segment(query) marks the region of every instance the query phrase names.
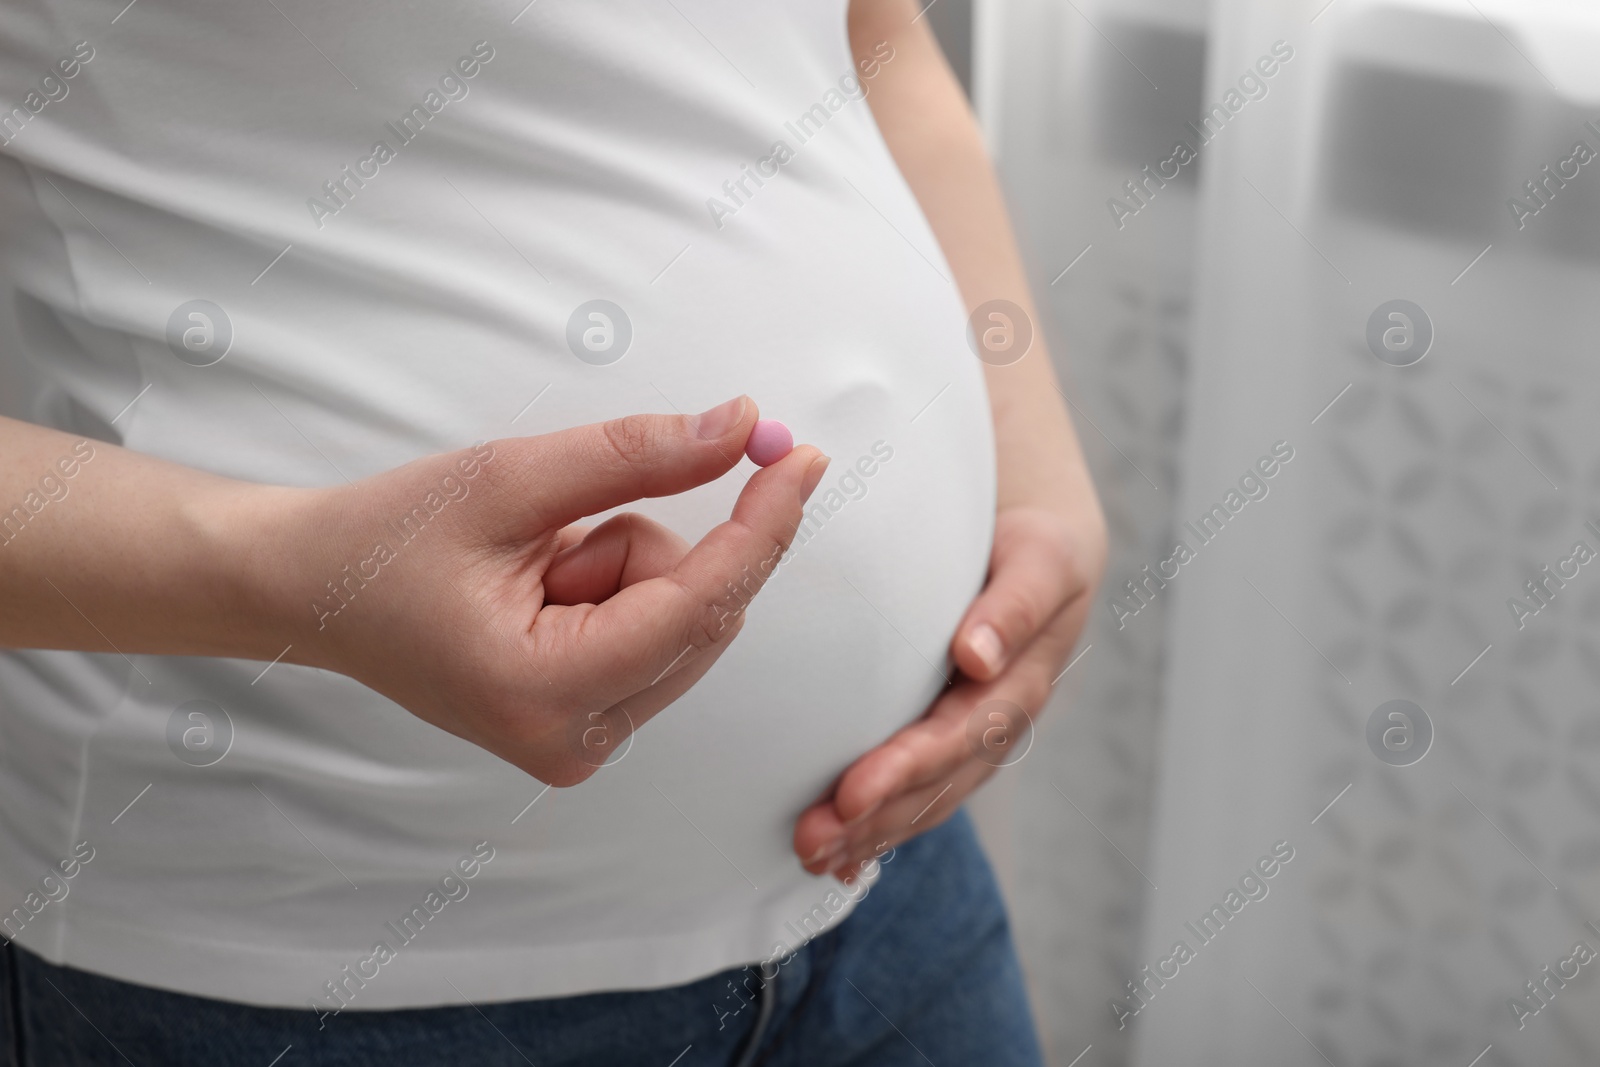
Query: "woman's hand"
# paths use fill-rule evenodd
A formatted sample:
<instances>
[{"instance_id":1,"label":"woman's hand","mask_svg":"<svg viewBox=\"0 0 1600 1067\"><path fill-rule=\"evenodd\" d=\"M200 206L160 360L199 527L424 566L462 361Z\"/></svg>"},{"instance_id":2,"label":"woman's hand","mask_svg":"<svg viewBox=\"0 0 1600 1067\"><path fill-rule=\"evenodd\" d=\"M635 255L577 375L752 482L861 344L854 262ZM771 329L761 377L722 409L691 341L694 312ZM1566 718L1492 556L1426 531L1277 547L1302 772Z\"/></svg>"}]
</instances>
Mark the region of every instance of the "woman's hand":
<instances>
[{"instance_id":1,"label":"woman's hand","mask_svg":"<svg viewBox=\"0 0 1600 1067\"><path fill-rule=\"evenodd\" d=\"M698 417L641 415L535 437L501 440L456 454L429 457L351 486L316 491L288 507L280 527L300 531L274 565L275 610L286 619L287 660L339 671L386 695L422 719L475 743L543 781L564 786L583 781L636 728L685 692L707 671L740 629L745 608L788 547L827 460L813 447L802 447L751 477L730 517L693 547L649 518L624 513L587 532L570 524L637 499L680 493L725 474L738 460L757 417L756 405L742 397Z\"/></svg>"},{"instance_id":2,"label":"woman's hand","mask_svg":"<svg viewBox=\"0 0 1600 1067\"><path fill-rule=\"evenodd\" d=\"M1093 495L1076 510L1015 505L998 513L988 584L969 609L951 646L960 675L924 716L857 760L837 781L833 789L799 817L794 836L795 851L812 873L834 872L847 881L875 855L941 823L1003 762L1006 753L984 745L995 700L1019 707L1031 720L1043 707L1080 634L1104 562L1106 533ZM1003 744L1020 740L1022 723L1009 721Z\"/></svg>"}]
</instances>

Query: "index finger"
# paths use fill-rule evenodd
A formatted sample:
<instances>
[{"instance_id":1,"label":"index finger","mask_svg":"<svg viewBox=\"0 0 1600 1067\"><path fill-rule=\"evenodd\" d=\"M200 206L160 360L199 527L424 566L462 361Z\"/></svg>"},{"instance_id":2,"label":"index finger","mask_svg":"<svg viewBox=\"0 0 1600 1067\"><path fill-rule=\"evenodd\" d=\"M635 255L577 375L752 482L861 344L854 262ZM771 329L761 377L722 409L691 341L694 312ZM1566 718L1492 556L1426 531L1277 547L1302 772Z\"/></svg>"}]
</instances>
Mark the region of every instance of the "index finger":
<instances>
[{"instance_id":1,"label":"index finger","mask_svg":"<svg viewBox=\"0 0 1600 1067\"><path fill-rule=\"evenodd\" d=\"M643 498L675 495L719 478L738 463L760 410L750 398L742 395L698 415L635 414L528 438L512 438L498 443L512 459L500 469L514 471L515 484L511 487L521 506L507 509L499 530L508 537L524 538L530 529L567 525Z\"/></svg>"}]
</instances>

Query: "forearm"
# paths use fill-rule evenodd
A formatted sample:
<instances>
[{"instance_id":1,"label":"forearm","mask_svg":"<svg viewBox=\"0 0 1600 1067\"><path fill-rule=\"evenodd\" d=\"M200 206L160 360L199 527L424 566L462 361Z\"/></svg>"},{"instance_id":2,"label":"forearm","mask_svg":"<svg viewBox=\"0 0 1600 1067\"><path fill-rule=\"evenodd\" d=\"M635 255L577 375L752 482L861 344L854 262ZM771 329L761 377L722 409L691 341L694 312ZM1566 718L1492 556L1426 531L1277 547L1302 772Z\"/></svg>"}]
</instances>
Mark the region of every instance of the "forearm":
<instances>
[{"instance_id":1,"label":"forearm","mask_svg":"<svg viewBox=\"0 0 1600 1067\"><path fill-rule=\"evenodd\" d=\"M116 447L10 419L0 420L0 646L179 655L220 655L270 659L282 651L280 611L269 602L268 584L260 578L274 566L269 554L282 548L272 534L308 492L232 481Z\"/></svg>"},{"instance_id":2,"label":"forearm","mask_svg":"<svg viewBox=\"0 0 1600 1067\"><path fill-rule=\"evenodd\" d=\"M1033 345L1025 357L1007 366L984 367L994 419L999 463L999 505L1064 503L1095 500L1083 458L1056 381L997 180L969 106L925 20L912 21L920 8L909 0L854 0L850 9L850 37L858 59L870 54L873 43L888 40L896 55L873 80L867 99L891 152L934 230L969 314L984 302L1002 298L1020 306L1033 322Z\"/></svg>"}]
</instances>

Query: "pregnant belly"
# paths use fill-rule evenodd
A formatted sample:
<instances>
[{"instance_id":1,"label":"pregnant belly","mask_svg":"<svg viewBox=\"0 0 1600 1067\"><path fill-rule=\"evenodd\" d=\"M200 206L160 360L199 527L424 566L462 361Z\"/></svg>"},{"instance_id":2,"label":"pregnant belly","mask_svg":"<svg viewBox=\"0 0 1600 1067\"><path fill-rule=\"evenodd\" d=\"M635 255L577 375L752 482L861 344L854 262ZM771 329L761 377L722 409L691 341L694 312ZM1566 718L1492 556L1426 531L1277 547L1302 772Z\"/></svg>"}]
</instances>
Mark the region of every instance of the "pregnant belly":
<instances>
[{"instance_id":1,"label":"pregnant belly","mask_svg":"<svg viewBox=\"0 0 1600 1067\"><path fill-rule=\"evenodd\" d=\"M640 730L622 756L581 787L558 795L535 869L547 876L570 862L590 904L620 885L652 884L680 922L684 900L714 900L729 889L769 888L802 876L790 848L794 820L850 762L923 713L946 684L948 642L985 575L993 514L993 452L986 400L969 354L960 352L902 380L872 377L863 363L842 370L825 397L792 397L782 416L798 425L798 439L819 441L832 458L790 551L746 613L745 626L728 651L696 687ZM736 475L714 493L700 528L721 517L744 478ZM642 506L683 531L689 497ZM655 923L636 891L619 891L614 912ZM921 415L917 412L951 377L959 381Z\"/></svg>"},{"instance_id":2,"label":"pregnant belly","mask_svg":"<svg viewBox=\"0 0 1600 1067\"><path fill-rule=\"evenodd\" d=\"M841 337L802 379L750 387L766 408L833 457L790 551L746 612L744 627L726 653L691 691L642 727L611 763L578 788L552 791L482 750L426 725L354 681L308 669L276 670L252 685L261 665L224 661L152 660L153 695L129 692L119 714L97 733L96 750L120 756L90 782L91 803L111 811L173 764L163 733L173 707L197 690L226 694L241 738L235 756L184 781L195 819L154 822L147 839L160 864L106 855L107 885L150 883L177 912L215 898L251 904L252 919L214 908L215 937L246 924L253 939L316 948L317 932L291 922L309 902L342 909L347 884L287 823L280 825L249 783L259 778L287 788L295 826L375 894L391 893L397 907L419 877L482 837L498 850L459 920L463 944L552 945L694 933L756 914L756 904L810 890L791 848L794 820L853 760L923 713L946 684L948 642L984 576L994 521L993 434L978 362L939 329L914 339L896 359L847 350ZM689 493L633 505L693 540L726 516L752 465ZM732 367L707 368L706 391L737 391L741 374ZM84 889L84 900L122 917L127 906ZM560 410L547 416L571 425L597 413Z\"/></svg>"}]
</instances>

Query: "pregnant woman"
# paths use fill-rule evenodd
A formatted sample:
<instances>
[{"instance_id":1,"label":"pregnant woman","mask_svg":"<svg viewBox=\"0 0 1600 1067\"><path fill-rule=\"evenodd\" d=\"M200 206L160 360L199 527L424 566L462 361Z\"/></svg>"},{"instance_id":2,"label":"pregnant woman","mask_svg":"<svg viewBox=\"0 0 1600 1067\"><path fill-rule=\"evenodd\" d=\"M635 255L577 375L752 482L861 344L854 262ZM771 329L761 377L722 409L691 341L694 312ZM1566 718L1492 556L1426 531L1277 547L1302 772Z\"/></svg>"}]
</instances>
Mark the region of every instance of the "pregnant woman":
<instances>
[{"instance_id":1,"label":"pregnant woman","mask_svg":"<svg viewBox=\"0 0 1600 1067\"><path fill-rule=\"evenodd\" d=\"M43 1065L1034 1064L1041 1061L1002 906L961 805L999 762L981 739L1040 710L1078 635L1105 554L1102 518L1041 342L998 190L972 117L916 5L903 0L404 2L14 0L0 9L0 534L0 1064Z\"/></svg>"}]
</instances>

